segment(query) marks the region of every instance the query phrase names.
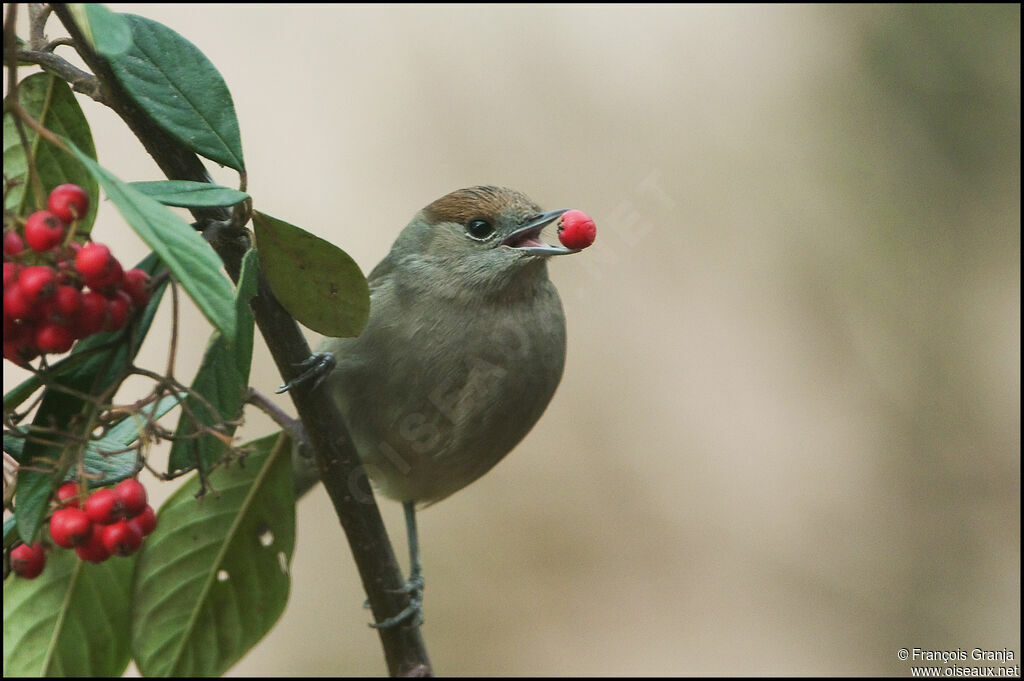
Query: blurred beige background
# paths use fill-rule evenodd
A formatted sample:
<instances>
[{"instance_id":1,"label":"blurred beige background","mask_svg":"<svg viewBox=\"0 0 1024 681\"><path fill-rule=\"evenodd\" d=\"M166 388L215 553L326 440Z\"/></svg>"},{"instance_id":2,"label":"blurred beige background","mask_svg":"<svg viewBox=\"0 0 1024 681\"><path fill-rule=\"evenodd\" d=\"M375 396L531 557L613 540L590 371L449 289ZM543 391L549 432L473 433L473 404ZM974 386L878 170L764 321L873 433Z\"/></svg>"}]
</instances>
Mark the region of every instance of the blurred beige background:
<instances>
[{"instance_id":1,"label":"blurred beige background","mask_svg":"<svg viewBox=\"0 0 1024 681\"><path fill-rule=\"evenodd\" d=\"M544 418L512 455L479 482L420 515L427 584L424 635L437 672L446 675L908 675L897 649L1011 649L1020 662L1020 7L933 6L343 6L115 5L166 23L199 46L223 74L235 98L255 206L339 243L369 272L416 209L455 188L490 182L520 188L546 208L576 207L596 217L599 241L585 254L551 263L569 322L569 354L563 382ZM319 489L300 502L293 588L283 620L231 675L353 675L385 672L350 554L325 493ZM102 163L127 180L161 179L154 165L114 116L87 102ZM146 251L107 203L94 234L133 262ZM194 370L210 327L191 310L182 334L195 340L178 373ZM251 383L269 393L280 381L261 345ZM399 505L381 503L403 564L406 549ZM153 334L142 361L163 367L165 332ZM270 432L268 420L252 413L244 437ZM21 378L5 365L5 387Z\"/></svg>"}]
</instances>

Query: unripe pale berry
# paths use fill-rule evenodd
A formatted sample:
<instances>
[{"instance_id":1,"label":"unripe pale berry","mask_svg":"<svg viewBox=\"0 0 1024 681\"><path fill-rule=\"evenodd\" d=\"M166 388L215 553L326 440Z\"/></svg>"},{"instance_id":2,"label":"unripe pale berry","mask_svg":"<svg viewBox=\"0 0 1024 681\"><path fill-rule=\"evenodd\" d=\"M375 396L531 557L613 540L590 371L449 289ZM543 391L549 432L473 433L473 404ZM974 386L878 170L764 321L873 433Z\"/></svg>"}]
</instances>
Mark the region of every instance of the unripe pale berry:
<instances>
[{"instance_id":1,"label":"unripe pale berry","mask_svg":"<svg viewBox=\"0 0 1024 681\"><path fill-rule=\"evenodd\" d=\"M66 223L70 223L74 220L82 217L86 214L89 204L89 196L82 188L74 184L62 184L52 190L48 199L48 209Z\"/></svg>"},{"instance_id":2,"label":"unripe pale berry","mask_svg":"<svg viewBox=\"0 0 1024 681\"><path fill-rule=\"evenodd\" d=\"M576 210L569 210L560 217L558 225L558 236L561 243L567 248L578 250L590 246L596 238L596 226L592 218L582 211Z\"/></svg>"}]
</instances>

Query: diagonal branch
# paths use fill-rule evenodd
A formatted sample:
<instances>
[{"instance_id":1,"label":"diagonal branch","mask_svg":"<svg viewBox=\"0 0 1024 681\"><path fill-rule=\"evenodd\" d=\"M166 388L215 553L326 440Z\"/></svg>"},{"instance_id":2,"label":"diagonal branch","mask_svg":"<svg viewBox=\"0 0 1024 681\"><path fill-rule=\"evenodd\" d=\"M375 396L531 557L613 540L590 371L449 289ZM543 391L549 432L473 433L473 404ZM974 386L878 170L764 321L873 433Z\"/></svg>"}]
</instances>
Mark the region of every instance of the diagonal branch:
<instances>
[{"instance_id":1,"label":"diagonal branch","mask_svg":"<svg viewBox=\"0 0 1024 681\"><path fill-rule=\"evenodd\" d=\"M350 486L351 480L365 480L360 461L343 420L333 402L320 387L299 386L289 392L313 448L322 480L334 505L355 560L375 618L380 621L401 612L407 604L408 595L402 592L404 581L376 504L364 489L355 495ZM66 6L54 3L53 9L70 34L78 52L96 77L109 105L127 124L169 179L176 180L211 181L201 160L162 130L124 91L104 60L91 50ZM299 364L310 356L310 349L298 325L279 303L260 274L257 296L251 302L257 324L285 382L297 377ZM391 676L430 675L429 658L418 627L378 628ZM242 256L249 246L249 232L237 226L233 229L210 229L206 235L221 257L229 274L237 282ZM192 210L200 225L230 222L230 211L215 208Z\"/></svg>"},{"instance_id":2,"label":"diagonal branch","mask_svg":"<svg viewBox=\"0 0 1024 681\"><path fill-rule=\"evenodd\" d=\"M103 94L95 78L81 70L54 53L46 51L39 51L17 50L17 60L27 63L36 64L46 71L69 83L73 90L86 95L98 102L105 103Z\"/></svg>"}]
</instances>

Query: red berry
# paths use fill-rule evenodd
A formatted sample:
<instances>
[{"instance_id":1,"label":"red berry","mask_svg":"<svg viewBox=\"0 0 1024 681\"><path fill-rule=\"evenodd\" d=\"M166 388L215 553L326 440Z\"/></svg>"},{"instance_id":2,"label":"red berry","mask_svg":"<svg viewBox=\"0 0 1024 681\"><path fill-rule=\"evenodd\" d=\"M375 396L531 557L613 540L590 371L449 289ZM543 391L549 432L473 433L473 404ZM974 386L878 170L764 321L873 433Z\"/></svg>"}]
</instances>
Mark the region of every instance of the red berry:
<instances>
[{"instance_id":1,"label":"red berry","mask_svg":"<svg viewBox=\"0 0 1024 681\"><path fill-rule=\"evenodd\" d=\"M128 478L117 484L113 489L124 511L126 517L131 518L136 516L143 512L147 507L147 495L145 487L137 480L133 478Z\"/></svg>"},{"instance_id":2,"label":"red berry","mask_svg":"<svg viewBox=\"0 0 1024 681\"><path fill-rule=\"evenodd\" d=\"M121 520L113 524L105 526L102 530L102 540L105 547L112 555L127 556L133 554L141 545L143 538L143 534L125 520Z\"/></svg>"},{"instance_id":3,"label":"red berry","mask_svg":"<svg viewBox=\"0 0 1024 681\"><path fill-rule=\"evenodd\" d=\"M51 517L49 526L52 539L59 547L70 548L83 544L93 534L93 525L88 515L83 511L77 508L65 508L55 511Z\"/></svg>"},{"instance_id":4,"label":"red berry","mask_svg":"<svg viewBox=\"0 0 1024 681\"><path fill-rule=\"evenodd\" d=\"M25 241L35 252L46 252L58 245L64 238L66 225L58 216L49 211L37 211L27 218L25 226Z\"/></svg>"},{"instance_id":5,"label":"red berry","mask_svg":"<svg viewBox=\"0 0 1024 681\"><path fill-rule=\"evenodd\" d=\"M57 286L55 272L51 266L31 266L23 269L19 276L18 283L27 300L34 306L49 299L54 295Z\"/></svg>"},{"instance_id":6,"label":"red berry","mask_svg":"<svg viewBox=\"0 0 1024 681\"><path fill-rule=\"evenodd\" d=\"M5 342L19 340L23 340L26 336L25 332L26 328L25 325L19 323L15 320L5 313L3 316L3 338Z\"/></svg>"},{"instance_id":7,"label":"red berry","mask_svg":"<svg viewBox=\"0 0 1024 681\"><path fill-rule=\"evenodd\" d=\"M582 211L576 210L570 210L563 214L558 223L558 236L561 243L567 248L575 250L583 249L591 245L596 237L596 226L592 218Z\"/></svg>"},{"instance_id":8,"label":"red berry","mask_svg":"<svg viewBox=\"0 0 1024 681\"><path fill-rule=\"evenodd\" d=\"M123 327L127 321L131 310L131 300L127 293L119 289L112 298L107 301L107 311L106 323L104 327L104 331L115 331Z\"/></svg>"},{"instance_id":9,"label":"red berry","mask_svg":"<svg viewBox=\"0 0 1024 681\"><path fill-rule=\"evenodd\" d=\"M81 308L82 292L73 286L67 285L59 285L56 290L53 299L48 303L47 312L51 319L59 319L65 322L72 320Z\"/></svg>"},{"instance_id":10,"label":"red berry","mask_svg":"<svg viewBox=\"0 0 1024 681\"><path fill-rule=\"evenodd\" d=\"M48 203L48 209L66 223L70 223L75 219L83 217L87 212L89 204L89 196L82 188L74 184L62 184L52 190L49 196Z\"/></svg>"},{"instance_id":11,"label":"red berry","mask_svg":"<svg viewBox=\"0 0 1024 681\"><path fill-rule=\"evenodd\" d=\"M34 338L37 349L42 353L50 353L61 354L67 352L73 346L75 339L71 331L65 326L54 323L43 323L36 331Z\"/></svg>"},{"instance_id":12,"label":"red berry","mask_svg":"<svg viewBox=\"0 0 1024 681\"><path fill-rule=\"evenodd\" d=\"M112 489L105 489L96 490L85 502L85 512L93 523L105 525L115 523L123 517L122 509L118 498Z\"/></svg>"},{"instance_id":13,"label":"red berry","mask_svg":"<svg viewBox=\"0 0 1024 681\"><path fill-rule=\"evenodd\" d=\"M21 253L24 249L24 244L20 235L15 230L10 230L4 232L3 247L3 254L6 256L13 256Z\"/></svg>"},{"instance_id":14,"label":"red berry","mask_svg":"<svg viewBox=\"0 0 1024 681\"><path fill-rule=\"evenodd\" d=\"M3 295L3 314L13 320L18 319L31 319L40 309L29 299L19 281L12 284L4 286Z\"/></svg>"},{"instance_id":15,"label":"red berry","mask_svg":"<svg viewBox=\"0 0 1024 681\"><path fill-rule=\"evenodd\" d=\"M37 542L32 545L22 544L12 550L10 556L10 564L13 572L26 579L33 579L41 573L45 565L45 553L41 543Z\"/></svg>"},{"instance_id":16,"label":"red berry","mask_svg":"<svg viewBox=\"0 0 1024 681\"><path fill-rule=\"evenodd\" d=\"M21 267L16 263L8 261L3 262L3 286L5 288L17 281Z\"/></svg>"},{"instance_id":17,"label":"red berry","mask_svg":"<svg viewBox=\"0 0 1024 681\"><path fill-rule=\"evenodd\" d=\"M143 536L147 536L155 530L157 523L157 517L153 508L148 504L143 511L138 515L127 520L128 524L140 532Z\"/></svg>"},{"instance_id":18,"label":"red berry","mask_svg":"<svg viewBox=\"0 0 1024 681\"><path fill-rule=\"evenodd\" d=\"M129 296L133 304L136 308L141 308L145 306L150 297L149 285L150 283L150 275L143 270L135 268L125 272L122 284L122 288Z\"/></svg>"},{"instance_id":19,"label":"red berry","mask_svg":"<svg viewBox=\"0 0 1024 681\"><path fill-rule=\"evenodd\" d=\"M32 343L26 340L14 341L9 341L5 339L3 343L3 354L4 358L12 362L21 366L25 366L39 354Z\"/></svg>"},{"instance_id":20,"label":"red berry","mask_svg":"<svg viewBox=\"0 0 1024 681\"><path fill-rule=\"evenodd\" d=\"M85 283L93 289L108 292L121 284L123 280L123 270L121 264L115 257L111 256L109 267L101 276L93 278L86 278Z\"/></svg>"},{"instance_id":21,"label":"red berry","mask_svg":"<svg viewBox=\"0 0 1024 681\"><path fill-rule=\"evenodd\" d=\"M57 491L57 498L64 508L80 508L79 485L74 482L67 482L60 486Z\"/></svg>"},{"instance_id":22,"label":"red berry","mask_svg":"<svg viewBox=\"0 0 1024 681\"><path fill-rule=\"evenodd\" d=\"M75 547L76 554L83 560L94 563L99 563L104 561L110 557L110 551L104 546L102 527L99 527L86 542L79 546Z\"/></svg>"},{"instance_id":23,"label":"red berry","mask_svg":"<svg viewBox=\"0 0 1024 681\"><path fill-rule=\"evenodd\" d=\"M103 330L107 320L107 299L95 291L83 292L81 299L81 306L75 321L74 328L75 335L79 338L83 338Z\"/></svg>"},{"instance_id":24,"label":"red berry","mask_svg":"<svg viewBox=\"0 0 1024 681\"><path fill-rule=\"evenodd\" d=\"M111 266L113 257L108 247L103 244L92 242L82 246L75 256L75 267L85 280L103 278Z\"/></svg>"}]
</instances>

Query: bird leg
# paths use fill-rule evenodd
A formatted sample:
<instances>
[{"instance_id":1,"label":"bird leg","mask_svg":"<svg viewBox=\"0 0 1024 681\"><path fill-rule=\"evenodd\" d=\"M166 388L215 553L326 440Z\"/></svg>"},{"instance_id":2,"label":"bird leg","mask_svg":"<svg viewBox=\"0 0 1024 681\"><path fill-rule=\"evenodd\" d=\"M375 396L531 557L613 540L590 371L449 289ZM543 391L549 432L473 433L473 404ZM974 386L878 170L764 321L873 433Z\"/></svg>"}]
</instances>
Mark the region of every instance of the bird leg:
<instances>
[{"instance_id":1,"label":"bird leg","mask_svg":"<svg viewBox=\"0 0 1024 681\"><path fill-rule=\"evenodd\" d=\"M399 592L409 594L410 602L402 611L395 615L379 622L369 624L374 628L390 628L408 621L408 626L416 627L423 623L423 594L425 583L420 560L417 529L415 515L415 502L406 500L403 504L405 515L410 557L410 576Z\"/></svg>"}]
</instances>

